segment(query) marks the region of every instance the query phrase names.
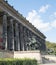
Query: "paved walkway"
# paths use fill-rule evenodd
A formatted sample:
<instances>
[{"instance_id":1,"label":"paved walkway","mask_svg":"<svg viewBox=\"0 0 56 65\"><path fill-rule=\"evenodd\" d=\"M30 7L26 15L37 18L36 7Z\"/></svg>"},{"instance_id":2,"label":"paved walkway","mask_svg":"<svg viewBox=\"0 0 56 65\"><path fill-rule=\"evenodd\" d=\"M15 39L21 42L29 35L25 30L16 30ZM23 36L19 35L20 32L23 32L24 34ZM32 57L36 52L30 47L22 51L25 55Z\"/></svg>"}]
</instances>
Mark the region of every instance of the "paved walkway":
<instances>
[{"instance_id":1,"label":"paved walkway","mask_svg":"<svg viewBox=\"0 0 56 65\"><path fill-rule=\"evenodd\" d=\"M56 65L56 63L51 63L49 64L39 64L42 65Z\"/></svg>"}]
</instances>

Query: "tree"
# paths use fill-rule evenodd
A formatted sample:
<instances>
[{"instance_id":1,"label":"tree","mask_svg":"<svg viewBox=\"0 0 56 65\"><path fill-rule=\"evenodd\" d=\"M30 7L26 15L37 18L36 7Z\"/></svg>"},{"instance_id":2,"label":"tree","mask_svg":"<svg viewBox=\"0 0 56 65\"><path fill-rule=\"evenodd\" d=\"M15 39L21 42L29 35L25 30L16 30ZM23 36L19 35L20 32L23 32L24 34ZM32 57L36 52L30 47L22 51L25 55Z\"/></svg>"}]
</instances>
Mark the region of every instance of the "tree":
<instances>
[{"instance_id":1,"label":"tree","mask_svg":"<svg viewBox=\"0 0 56 65\"><path fill-rule=\"evenodd\" d=\"M50 54L56 55L56 43L51 43L53 42L46 41L47 53Z\"/></svg>"}]
</instances>

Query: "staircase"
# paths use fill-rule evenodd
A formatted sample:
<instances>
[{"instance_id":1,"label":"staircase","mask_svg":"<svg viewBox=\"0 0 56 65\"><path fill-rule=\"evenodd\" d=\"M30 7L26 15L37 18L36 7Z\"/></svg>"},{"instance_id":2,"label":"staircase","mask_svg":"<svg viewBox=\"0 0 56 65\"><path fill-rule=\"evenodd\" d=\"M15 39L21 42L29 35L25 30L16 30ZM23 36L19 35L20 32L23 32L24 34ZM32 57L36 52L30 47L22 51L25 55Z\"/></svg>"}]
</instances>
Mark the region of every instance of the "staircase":
<instances>
[{"instance_id":1,"label":"staircase","mask_svg":"<svg viewBox=\"0 0 56 65\"><path fill-rule=\"evenodd\" d=\"M44 57L46 56L42 56L42 64L39 65L56 65L56 62L53 60L49 60L51 59Z\"/></svg>"},{"instance_id":2,"label":"staircase","mask_svg":"<svg viewBox=\"0 0 56 65\"><path fill-rule=\"evenodd\" d=\"M42 57L42 62L43 64L48 63L56 63L55 61L48 59L44 57Z\"/></svg>"}]
</instances>

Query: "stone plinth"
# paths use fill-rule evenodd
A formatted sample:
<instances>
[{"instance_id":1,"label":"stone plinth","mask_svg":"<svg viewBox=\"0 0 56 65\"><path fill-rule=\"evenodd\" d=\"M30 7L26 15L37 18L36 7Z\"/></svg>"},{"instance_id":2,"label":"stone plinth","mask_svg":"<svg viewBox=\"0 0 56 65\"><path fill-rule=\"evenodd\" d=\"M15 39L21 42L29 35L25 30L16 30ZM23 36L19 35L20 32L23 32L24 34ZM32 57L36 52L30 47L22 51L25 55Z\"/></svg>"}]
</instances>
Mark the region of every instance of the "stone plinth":
<instances>
[{"instance_id":1,"label":"stone plinth","mask_svg":"<svg viewBox=\"0 0 56 65\"><path fill-rule=\"evenodd\" d=\"M0 50L0 58L14 58L14 52L12 51Z\"/></svg>"},{"instance_id":2,"label":"stone plinth","mask_svg":"<svg viewBox=\"0 0 56 65\"><path fill-rule=\"evenodd\" d=\"M43 62L42 61L42 60L41 56L40 51L17 51L19 52L14 52L14 58L27 58L36 59L38 62L39 63Z\"/></svg>"},{"instance_id":3,"label":"stone plinth","mask_svg":"<svg viewBox=\"0 0 56 65\"><path fill-rule=\"evenodd\" d=\"M37 63L42 63L42 60L41 56L40 51L2 51L1 49L0 54L0 58L28 58L35 59L39 62Z\"/></svg>"}]
</instances>

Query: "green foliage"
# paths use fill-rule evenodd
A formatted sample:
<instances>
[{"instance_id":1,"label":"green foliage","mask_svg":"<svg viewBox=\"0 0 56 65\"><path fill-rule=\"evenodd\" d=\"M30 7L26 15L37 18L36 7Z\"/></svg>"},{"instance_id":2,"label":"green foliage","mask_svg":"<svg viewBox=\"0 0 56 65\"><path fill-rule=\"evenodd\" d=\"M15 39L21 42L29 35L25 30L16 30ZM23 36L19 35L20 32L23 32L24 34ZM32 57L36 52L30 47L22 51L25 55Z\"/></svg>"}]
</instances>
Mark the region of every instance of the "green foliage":
<instances>
[{"instance_id":1,"label":"green foliage","mask_svg":"<svg viewBox=\"0 0 56 65\"><path fill-rule=\"evenodd\" d=\"M15 59L9 58L11 59L7 58L6 59L2 58L4 59L0 59L0 65L38 65L37 62L37 60L33 59Z\"/></svg>"},{"instance_id":2,"label":"green foliage","mask_svg":"<svg viewBox=\"0 0 56 65\"><path fill-rule=\"evenodd\" d=\"M56 48L56 43L51 43L53 42L46 41L46 44L48 48Z\"/></svg>"},{"instance_id":3,"label":"green foliage","mask_svg":"<svg viewBox=\"0 0 56 65\"><path fill-rule=\"evenodd\" d=\"M56 55L56 43L51 43L53 42L46 41L46 46L47 48L50 52L47 53L50 54Z\"/></svg>"}]
</instances>

